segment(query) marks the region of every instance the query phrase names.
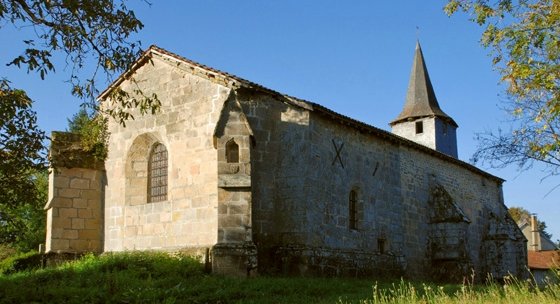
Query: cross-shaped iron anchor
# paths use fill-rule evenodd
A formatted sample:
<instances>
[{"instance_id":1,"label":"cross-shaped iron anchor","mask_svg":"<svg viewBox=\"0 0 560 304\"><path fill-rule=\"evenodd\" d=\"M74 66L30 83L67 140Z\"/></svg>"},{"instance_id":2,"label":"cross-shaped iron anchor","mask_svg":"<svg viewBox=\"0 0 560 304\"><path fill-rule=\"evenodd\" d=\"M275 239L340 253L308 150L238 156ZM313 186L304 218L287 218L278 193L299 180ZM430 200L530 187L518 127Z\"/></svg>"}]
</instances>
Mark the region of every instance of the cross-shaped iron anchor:
<instances>
[{"instance_id":1,"label":"cross-shaped iron anchor","mask_svg":"<svg viewBox=\"0 0 560 304\"><path fill-rule=\"evenodd\" d=\"M339 162L343 169L344 167L343 163L341 159L340 153L344 145L344 143L341 144L340 147L338 147L333 138L332 141L332 142L334 146L336 153L336 155L332 162L332 165L334 165L337 159Z\"/></svg>"}]
</instances>

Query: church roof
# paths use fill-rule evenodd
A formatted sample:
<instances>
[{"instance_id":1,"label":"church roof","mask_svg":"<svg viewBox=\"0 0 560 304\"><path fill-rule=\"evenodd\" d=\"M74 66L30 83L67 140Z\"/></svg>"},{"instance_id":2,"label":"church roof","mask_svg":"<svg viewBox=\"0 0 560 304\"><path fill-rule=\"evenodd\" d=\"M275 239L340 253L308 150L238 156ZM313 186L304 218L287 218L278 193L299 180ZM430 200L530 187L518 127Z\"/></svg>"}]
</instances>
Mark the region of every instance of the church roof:
<instances>
[{"instance_id":1,"label":"church roof","mask_svg":"<svg viewBox=\"0 0 560 304\"><path fill-rule=\"evenodd\" d=\"M454 120L441 110L439 105L432 85L429 76L425 63L422 51L419 42L417 42L415 52L407 93L405 105L402 111L397 118L389 124L393 125L403 121L425 117L438 117L457 127L457 125Z\"/></svg>"},{"instance_id":2,"label":"church roof","mask_svg":"<svg viewBox=\"0 0 560 304\"><path fill-rule=\"evenodd\" d=\"M394 143L418 150L460 166L470 171L487 177L501 184L504 180L465 162L410 140L338 113L331 110L321 105L274 91L261 85L236 76L201 64L156 46L152 45L135 61L127 71L122 74L106 89L99 95L98 99L102 100L109 96L110 92L124 81L130 78L135 72L139 68L150 61L153 55L158 55L164 58L174 60L177 64L181 63L185 64L192 73L231 88L245 88L257 90L275 96L284 102L324 116L337 121L342 124L352 127L362 132L372 134Z\"/></svg>"}]
</instances>

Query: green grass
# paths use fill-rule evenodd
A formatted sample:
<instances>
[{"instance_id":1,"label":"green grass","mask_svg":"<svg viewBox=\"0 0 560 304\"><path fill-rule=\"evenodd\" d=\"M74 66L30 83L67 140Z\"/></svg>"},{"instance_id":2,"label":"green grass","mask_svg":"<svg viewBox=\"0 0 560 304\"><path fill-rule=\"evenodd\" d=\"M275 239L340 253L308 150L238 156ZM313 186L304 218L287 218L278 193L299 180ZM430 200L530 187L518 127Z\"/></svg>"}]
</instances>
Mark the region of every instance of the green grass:
<instances>
[{"instance_id":1,"label":"green grass","mask_svg":"<svg viewBox=\"0 0 560 304\"><path fill-rule=\"evenodd\" d=\"M20 272L7 275L0 275L0 303L34 303L38 302L55 303L494 303L560 303L560 285L550 284L542 289L535 289L525 282L514 282L504 287L500 285L475 286L469 285L450 285L440 286L433 284L398 281L381 283L366 279L348 279L261 277L246 279L238 279L206 274L199 263L187 257L173 256L163 253L121 253L98 256L88 255L77 261L68 263L58 267Z\"/></svg>"}]
</instances>

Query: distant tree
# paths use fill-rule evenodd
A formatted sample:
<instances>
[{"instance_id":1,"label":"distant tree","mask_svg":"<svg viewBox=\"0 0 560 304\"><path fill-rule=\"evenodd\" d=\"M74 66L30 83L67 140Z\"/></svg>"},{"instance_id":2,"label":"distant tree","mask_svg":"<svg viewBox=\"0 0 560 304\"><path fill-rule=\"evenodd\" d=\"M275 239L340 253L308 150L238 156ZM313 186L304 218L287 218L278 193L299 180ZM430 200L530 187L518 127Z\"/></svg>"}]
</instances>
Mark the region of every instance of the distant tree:
<instances>
[{"instance_id":1,"label":"distant tree","mask_svg":"<svg viewBox=\"0 0 560 304\"><path fill-rule=\"evenodd\" d=\"M521 222L523 220L529 220L531 215L529 211L524 208L520 207L511 207L507 209L509 213L512 217L517 223ZM547 226L545 222L543 221L537 220L537 229L546 236L550 239L553 236L546 230Z\"/></svg>"},{"instance_id":2,"label":"distant tree","mask_svg":"<svg viewBox=\"0 0 560 304\"><path fill-rule=\"evenodd\" d=\"M48 173L46 169L42 171L31 174L27 177L33 188L28 189L36 196L27 201L11 206L4 204L0 204L0 213L5 220L0 220L0 244L7 245L20 251L25 252L38 249L40 243L44 243L45 237L45 216L44 207L47 202L48 194Z\"/></svg>"},{"instance_id":3,"label":"distant tree","mask_svg":"<svg viewBox=\"0 0 560 304\"><path fill-rule=\"evenodd\" d=\"M544 163L546 176L560 175L560 18L560 1L538 0L533 1L519 0L449 0L444 10L450 15L459 11L467 12L472 16L471 20L484 27L481 43L484 47L491 49L494 66L502 76L501 81L506 84L508 100L504 107L512 115L511 132L498 131L478 134L479 147L471 159L475 162L486 162L495 167L503 167L516 163L520 170L530 169L535 162Z\"/></svg>"},{"instance_id":4,"label":"distant tree","mask_svg":"<svg viewBox=\"0 0 560 304\"><path fill-rule=\"evenodd\" d=\"M102 115L97 112L89 113L85 107L83 107L70 119L68 119L68 131L74 133L81 135L82 139L82 146L85 151L90 153L100 160L105 160L107 153L107 142L108 138L107 127L107 119Z\"/></svg>"},{"instance_id":5,"label":"distant tree","mask_svg":"<svg viewBox=\"0 0 560 304\"><path fill-rule=\"evenodd\" d=\"M85 107L81 107L79 111L75 114L73 115L71 119L67 119L68 125L68 131L74 133L79 133L86 129L87 127L90 123L92 119L91 119L90 115Z\"/></svg>"}]
</instances>

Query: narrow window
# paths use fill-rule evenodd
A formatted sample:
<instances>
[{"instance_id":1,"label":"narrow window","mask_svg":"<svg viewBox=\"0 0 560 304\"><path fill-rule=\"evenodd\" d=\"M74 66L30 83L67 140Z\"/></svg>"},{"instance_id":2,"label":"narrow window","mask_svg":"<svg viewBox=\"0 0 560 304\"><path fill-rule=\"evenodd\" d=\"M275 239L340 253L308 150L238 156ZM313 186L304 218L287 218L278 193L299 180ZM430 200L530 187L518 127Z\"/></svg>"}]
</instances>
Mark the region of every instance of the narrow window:
<instances>
[{"instance_id":1,"label":"narrow window","mask_svg":"<svg viewBox=\"0 0 560 304\"><path fill-rule=\"evenodd\" d=\"M160 143L156 143L152 148L149 158L148 169L148 202L158 202L167 200L168 155L165 146Z\"/></svg>"},{"instance_id":2,"label":"narrow window","mask_svg":"<svg viewBox=\"0 0 560 304\"><path fill-rule=\"evenodd\" d=\"M349 228L355 230L357 229L357 203L358 199L357 197L357 193L355 190L351 190L349 196Z\"/></svg>"},{"instance_id":3,"label":"narrow window","mask_svg":"<svg viewBox=\"0 0 560 304\"><path fill-rule=\"evenodd\" d=\"M443 134L446 135L447 135L448 129L447 131L448 128L446 123L444 123L443 126Z\"/></svg>"},{"instance_id":4,"label":"narrow window","mask_svg":"<svg viewBox=\"0 0 560 304\"><path fill-rule=\"evenodd\" d=\"M380 237L377 241L378 245L378 249L380 254L384 254L385 252L385 239L381 238Z\"/></svg>"},{"instance_id":5,"label":"narrow window","mask_svg":"<svg viewBox=\"0 0 560 304\"><path fill-rule=\"evenodd\" d=\"M420 134L423 133L423 122L421 121L419 121L415 123L416 134Z\"/></svg>"},{"instance_id":6,"label":"narrow window","mask_svg":"<svg viewBox=\"0 0 560 304\"><path fill-rule=\"evenodd\" d=\"M226 143L226 157L227 163L238 163L239 161L239 147L237 143L232 139Z\"/></svg>"}]
</instances>

